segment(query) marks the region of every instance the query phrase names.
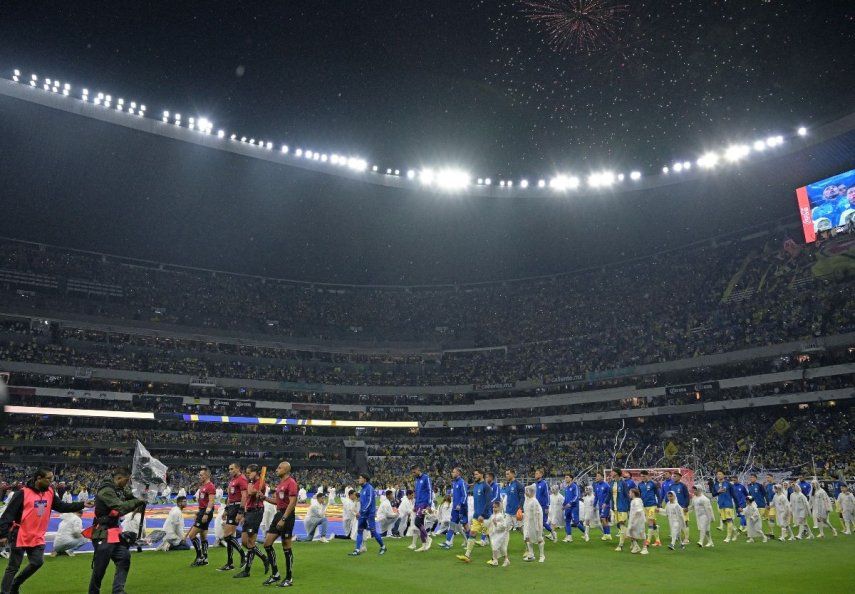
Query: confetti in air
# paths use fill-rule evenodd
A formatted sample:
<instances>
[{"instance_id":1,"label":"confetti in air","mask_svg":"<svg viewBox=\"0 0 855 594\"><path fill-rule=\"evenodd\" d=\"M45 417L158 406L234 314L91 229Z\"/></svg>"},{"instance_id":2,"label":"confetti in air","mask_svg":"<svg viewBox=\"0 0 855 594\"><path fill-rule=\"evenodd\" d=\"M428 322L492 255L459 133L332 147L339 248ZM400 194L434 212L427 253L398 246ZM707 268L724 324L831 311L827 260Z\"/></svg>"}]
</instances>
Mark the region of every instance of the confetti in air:
<instances>
[{"instance_id":1,"label":"confetti in air","mask_svg":"<svg viewBox=\"0 0 855 594\"><path fill-rule=\"evenodd\" d=\"M606 0L524 0L520 2L524 14L544 32L552 49L558 52L574 51L579 52L591 52L604 47L615 39L628 9L627 5L613 3Z\"/></svg>"}]
</instances>

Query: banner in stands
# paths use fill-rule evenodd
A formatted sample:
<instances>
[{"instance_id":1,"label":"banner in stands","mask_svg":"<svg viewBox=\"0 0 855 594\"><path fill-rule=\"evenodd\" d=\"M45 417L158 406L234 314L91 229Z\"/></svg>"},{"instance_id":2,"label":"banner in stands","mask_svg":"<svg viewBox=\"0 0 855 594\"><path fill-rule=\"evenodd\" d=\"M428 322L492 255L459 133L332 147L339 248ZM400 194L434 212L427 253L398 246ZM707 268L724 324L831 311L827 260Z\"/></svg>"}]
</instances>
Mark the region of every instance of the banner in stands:
<instances>
[{"instance_id":1,"label":"banner in stands","mask_svg":"<svg viewBox=\"0 0 855 594\"><path fill-rule=\"evenodd\" d=\"M818 233L829 232L838 228L844 227L851 222L855 223L855 169L854 169L797 189L796 194L803 231L806 243L811 243L815 241Z\"/></svg>"},{"instance_id":2,"label":"banner in stands","mask_svg":"<svg viewBox=\"0 0 855 594\"><path fill-rule=\"evenodd\" d=\"M684 395L696 392L704 393L707 392L717 392L719 389L719 381L709 381L707 382L700 382L692 384L672 386L668 386L664 389L667 396L673 396Z\"/></svg>"},{"instance_id":3,"label":"banner in stands","mask_svg":"<svg viewBox=\"0 0 855 594\"><path fill-rule=\"evenodd\" d=\"M475 391L486 391L499 390L512 389L516 386L516 382L506 382L504 383L480 384L475 384Z\"/></svg>"},{"instance_id":4,"label":"banner in stands","mask_svg":"<svg viewBox=\"0 0 855 594\"><path fill-rule=\"evenodd\" d=\"M576 375L554 376L544 376L543 381L543 385L559 384L563 384L581 381L584 379L584 374L574 374Z\"/></svg>"},{"instance_id":5,"label":"banner in stands","mask_svg":"<svg viewBox=\"0 0 855 594\"><path fill-rule=\"evenodd\" d=\"M379 413L400 414L404 414L408 413L408 406L369 406L365 409L370 413Z\"/></svg>"},{"instance_id":6,"label":"banner in stands","mask_svg":"<svg viewBox=\"0 0 855 594\"><path fill-rule=\"evenodd\" d=\"M179 396L151 395L145 394L132 394L132 403L135 405L144 405L149 406L164 403L168 403L180 406L183 404L183 398Z\"/></svg>"},{"instance_id":7,"label":"banner in stands","mask_svg":"<svg viewBox=\"0 0 855 594\"><path fill-rule=\"evenodd\" d=\"M216 399L211 399L210 403L212 406L239 409L255 409L255 402L247 400L238 400Z\"/></svg>"}]
</instances>

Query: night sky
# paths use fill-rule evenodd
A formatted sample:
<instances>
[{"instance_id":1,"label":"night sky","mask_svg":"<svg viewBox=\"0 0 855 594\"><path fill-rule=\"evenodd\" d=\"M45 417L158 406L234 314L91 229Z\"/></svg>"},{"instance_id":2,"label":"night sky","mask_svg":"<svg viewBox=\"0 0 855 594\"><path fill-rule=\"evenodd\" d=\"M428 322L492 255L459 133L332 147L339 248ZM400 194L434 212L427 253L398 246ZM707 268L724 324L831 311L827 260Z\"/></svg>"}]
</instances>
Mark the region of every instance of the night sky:
<instances>
[{"instance_id":1,"label":"night sky","mask_svg":"<svg viewBox=\"0 0 855 594\"><path fill-rule=\"evenodd\" d=\"M656 173L663 164L697 158L702 151L823 124L850 113L855 102L855 6L854 2L759 0L686 2L589 0L610 11L609 27L589 50L558 42L532 17L530 1L279 1L274 2L152 3L0 2L0 66L7 78L14 68L146 103L154 118L164 109L208 117L218 128L331 153L358 154L383 167L459 164L477 175L536 179L565 169L582 175L605 166ZM484 281L565 272L651 253L763 223L797 218L793 189L853 166L855 131L815 147L792 144L793 152L766 162L752 160L659 190L626 192L620 186L590 195L492 199L388 189L175 142L0 97L0 204L4 209L3 235L172 263L314 281L403 284Z\"/></svg>"},{"instance_id":2,"label":"night sky","mask_svg":"<svg viewBox=\"0 0 855 594\"><path fill-rule=\"evenodd\" d=\"M607 6L626 6L612 33L592 51L554 51L543 31L527 16L525 2L480 0L430 1L289 0L258 2L233 1L188 3L159 2L0 2L0 53L3 69L16 67L145 101L155 115L163 109L207 115L216 126L332 152L349 150L384 165L406 167L438 162L461 163L477 175L535 176L565 166L659 167L675 158L692 157L707 144L727 142L737 133L787 133L793 125L827 122L854 106L853 61L855 54L855 3L842 1L735 0L602 2Z\"/></svg>"}]
</instances>

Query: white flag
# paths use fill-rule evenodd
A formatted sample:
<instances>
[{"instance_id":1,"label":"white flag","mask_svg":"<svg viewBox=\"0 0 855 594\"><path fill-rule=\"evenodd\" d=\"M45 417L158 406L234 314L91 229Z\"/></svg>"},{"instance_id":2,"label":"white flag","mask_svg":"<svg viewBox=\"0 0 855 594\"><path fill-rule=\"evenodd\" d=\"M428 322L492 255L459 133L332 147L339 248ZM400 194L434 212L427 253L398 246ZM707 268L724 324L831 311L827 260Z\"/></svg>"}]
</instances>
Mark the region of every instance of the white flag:
<instances>
[{"instance_id":1,"label":"white flag","mask_svg":"<svg viewBox=\"0 0 855 594\"><path fill-rule=\"evenodd\" d=\"M149 492L156 493L158 489L166 484L167 467L157 459L151 456L147 449L137 440L134 455L131 475L131 486L135 497L146 500L149 500Z\"/></svg>"}]
</instances>

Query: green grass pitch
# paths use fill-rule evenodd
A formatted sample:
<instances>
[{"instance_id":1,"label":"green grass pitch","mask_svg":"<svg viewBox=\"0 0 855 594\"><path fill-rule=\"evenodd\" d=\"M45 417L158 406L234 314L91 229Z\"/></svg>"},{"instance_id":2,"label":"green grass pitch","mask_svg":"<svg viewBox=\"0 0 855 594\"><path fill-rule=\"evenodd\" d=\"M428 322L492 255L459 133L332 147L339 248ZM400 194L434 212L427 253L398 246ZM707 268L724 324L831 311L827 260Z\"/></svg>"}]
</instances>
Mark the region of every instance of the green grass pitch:
<instances>
[{"instance_id":1,"label":"green grass pitch","mask_svg":"<svg viewBox=\"0 0 855 594\"><path fill-rule=\"evenodd\" d=\"M630 589L661 592L751 591L806 592L850 592L855 584L855 535L833 537L828 530L824 540L746 544L744 534L736 544L723 544L724 533L713 527L714 549L699 549L694 543L698 534L692 530L693 543L683 551L652 547L647 557L630 554L628 545L621 554L613 550L616 542L600 542L600 531L594 531L588 544L575 535L575 543L547 543L545 564L522 562L523 546L521 533L512 532L510 545L511 567L489 567L490 547L475 547L471 565L456 560L462 538L455 537L455 551L444 551L434 546L428 553L414 553L406 548L411 539L387 540L389 552L380 558L376 542L370 540L368 553L354 559L346 555L353 549L350 541L337 540L330 543L295 543L295 589L312 593L328 589L347 592L368 591L380 592L499 591L578 588L590 592ZM225 548L211 548L209 567L190 568L193 551L133 553L131 573L126 587L128 594L187 592L230 593L269 590L261 585L265 577L257 560L251 579L235 580L232 572L222 574L214 569L225 562ZM83 554L70 558L47 558L44 567L22 588L24 593L78 594L87 590L92 556ZM110 568L101 589L109 593L113 574ZM281 547L277 544L277 556L282 569Z\"/></svg>"}]
</instances>

